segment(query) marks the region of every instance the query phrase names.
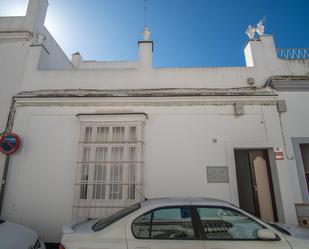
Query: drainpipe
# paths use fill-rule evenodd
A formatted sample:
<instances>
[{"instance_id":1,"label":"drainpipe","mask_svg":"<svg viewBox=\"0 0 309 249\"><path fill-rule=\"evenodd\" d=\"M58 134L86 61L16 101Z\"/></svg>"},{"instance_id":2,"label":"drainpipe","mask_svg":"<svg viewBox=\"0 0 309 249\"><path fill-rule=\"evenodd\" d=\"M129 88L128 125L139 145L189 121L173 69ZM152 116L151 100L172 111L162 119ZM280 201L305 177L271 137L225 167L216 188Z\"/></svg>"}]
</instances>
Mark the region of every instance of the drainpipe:
<instances>
[{"instance_id":1,"label":"drainpipe","mask_svg":"<svg viewBox=\"0 0 309 249\"><path fill-rule=\"evenodd\" d=\"M4 167L3 175L1 183L0 200L0 217L2 209L6 183L9 165L10 159L10 155L6 155L6 157ZM13 97L8 118L6 127L5 132L7 132L11 131L13 126L15 114L16 110L15 101L14 97Z\"/></svg>"}]
</instances>

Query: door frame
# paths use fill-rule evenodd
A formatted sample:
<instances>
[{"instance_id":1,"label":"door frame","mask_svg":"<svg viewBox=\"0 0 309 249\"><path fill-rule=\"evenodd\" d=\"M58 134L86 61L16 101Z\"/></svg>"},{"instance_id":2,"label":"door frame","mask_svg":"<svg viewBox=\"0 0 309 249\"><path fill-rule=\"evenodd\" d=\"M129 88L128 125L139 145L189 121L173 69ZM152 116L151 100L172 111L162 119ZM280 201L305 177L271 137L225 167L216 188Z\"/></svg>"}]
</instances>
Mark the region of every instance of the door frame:
<instances>
[{"instance_id":1,"label":"door frame","mask_svg":"<svg viewBox=\"0 0 309 249\"><path fill-rule=\"evenodd\" d=\"M274 146L262 141L245 141L241 142L237 141L226 141L225 144L226 150L227 162L229 166L230 186L230 201L235 205L239 207L239 202L236 171L236 166L234 150L239 149L266 150L268 151L269 161L272 179L273 183L273 187L276 205L278 218L279 222L285 223L285 214L283 206L283 200L281 191L280 187L279 176L276 159L275 157Z\"/></svg>"},{"instance_id":2,"label":"door frame","mask_svg":"<svg viewBox=\"0 0 309 249\"><path fill-rule=\"evenodd\" d=\"M309 202L309 193L307 185L307 181L306 181L304 168L302 156L300 146L302 144L309 144L309 137L292 137L292 141L294 152L295 160L297 168L299 183L302 196L303 202Z\"/></svg>"}]
</instances>

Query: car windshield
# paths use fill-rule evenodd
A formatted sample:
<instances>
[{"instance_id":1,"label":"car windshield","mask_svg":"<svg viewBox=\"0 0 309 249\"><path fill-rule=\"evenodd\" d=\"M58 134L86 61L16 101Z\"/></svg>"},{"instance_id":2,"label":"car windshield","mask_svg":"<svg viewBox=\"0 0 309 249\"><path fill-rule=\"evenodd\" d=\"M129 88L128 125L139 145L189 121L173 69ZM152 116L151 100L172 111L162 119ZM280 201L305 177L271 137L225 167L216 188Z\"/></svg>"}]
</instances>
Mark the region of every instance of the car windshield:
<instances>
[{"instance_id":1,"label":"car windshield","mask_svg":"<svg viewBox=\"0 0 309 249\"><path fill-rule=\"evenodd\" d=\"M140 204L138 203L136 203L113 214L107 217L100 220L96 223L93 225L92 230L97 231L101 230L111 224L124 217L140 208Z\"/></svg>"}]
</instances>

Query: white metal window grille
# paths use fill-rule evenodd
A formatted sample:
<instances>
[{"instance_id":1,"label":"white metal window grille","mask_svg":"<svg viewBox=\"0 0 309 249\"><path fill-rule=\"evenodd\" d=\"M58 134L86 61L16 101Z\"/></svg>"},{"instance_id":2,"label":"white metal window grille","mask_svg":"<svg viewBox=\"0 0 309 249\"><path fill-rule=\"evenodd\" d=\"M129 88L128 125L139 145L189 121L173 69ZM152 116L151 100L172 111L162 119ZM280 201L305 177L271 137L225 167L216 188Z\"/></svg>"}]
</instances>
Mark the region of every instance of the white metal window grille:
<instances>
[{"instance_id":1,"label":"white metal window grille","mask_svg":"<svg viewBox=\"0 0 309 249\"><path fill-rule=\"evenodd\" d=\"M77 164L77 171L75 185L75 192L73 208L73 217L82 217L86 216L93 217L104 217L138 201L142 199L143 187L142 173L143 163L143 121L108 121L92 122L89 121L85 122L81 122L81 131L79 151L79 156Z\"/></svg>"}]
</instances>

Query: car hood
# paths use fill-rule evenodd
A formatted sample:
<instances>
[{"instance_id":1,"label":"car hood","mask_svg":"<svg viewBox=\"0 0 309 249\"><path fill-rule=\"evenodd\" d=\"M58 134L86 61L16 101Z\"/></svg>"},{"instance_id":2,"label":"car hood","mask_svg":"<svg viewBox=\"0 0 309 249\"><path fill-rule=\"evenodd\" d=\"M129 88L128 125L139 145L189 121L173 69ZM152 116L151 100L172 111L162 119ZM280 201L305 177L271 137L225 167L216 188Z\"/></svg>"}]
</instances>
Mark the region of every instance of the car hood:
<instances>
[{"instance_id":1,"label":"car hood","mask_svg":"<svg viewBox=\"0 0 309 249\"><path fill-rule=\"evenodd\" d=\"M69 224L65 225L63 228L63 232L64 234L79 233L93 233L92 227L97 221L98 223L98 219L84 218L80 218L73 221Z\"/></svg>"},{"instance_id":2,"label":"car hood","mask_svg":"<svg viewBox=\"0 0 309 249\"><path fill-rule=\"evenodd\" d=\"M303 239L291 236L286 236L287 241L289 242L292 248L303 249L308 249L308 243L309 243L308 239Z\"/></svg>"},{"instance_id":3,"label":"car hood","mask_svg":"<svg viewBox=\"0 0 309 249\"><path fill-rule=\"evenodd\" d=\"M284 229L290 233L292 237L298 238L301 239L309 240L309 229L293 225L286 224L282 223L276 223L272 223Z\"/></svg>"},{"instance_id":4,"label":"car hood","mask_svg":"<svg viewBox=\"0 0 309 249\"><path fill-rule=\"evenodd\" d=\"M6 221L1 223L0 224L0 248L15 248L24 249L22 248L28 249L30 245L31 246L34 246L38 238L38 234L34 231L28 228L11 222Z\"/></svg>"}]
</instances>

